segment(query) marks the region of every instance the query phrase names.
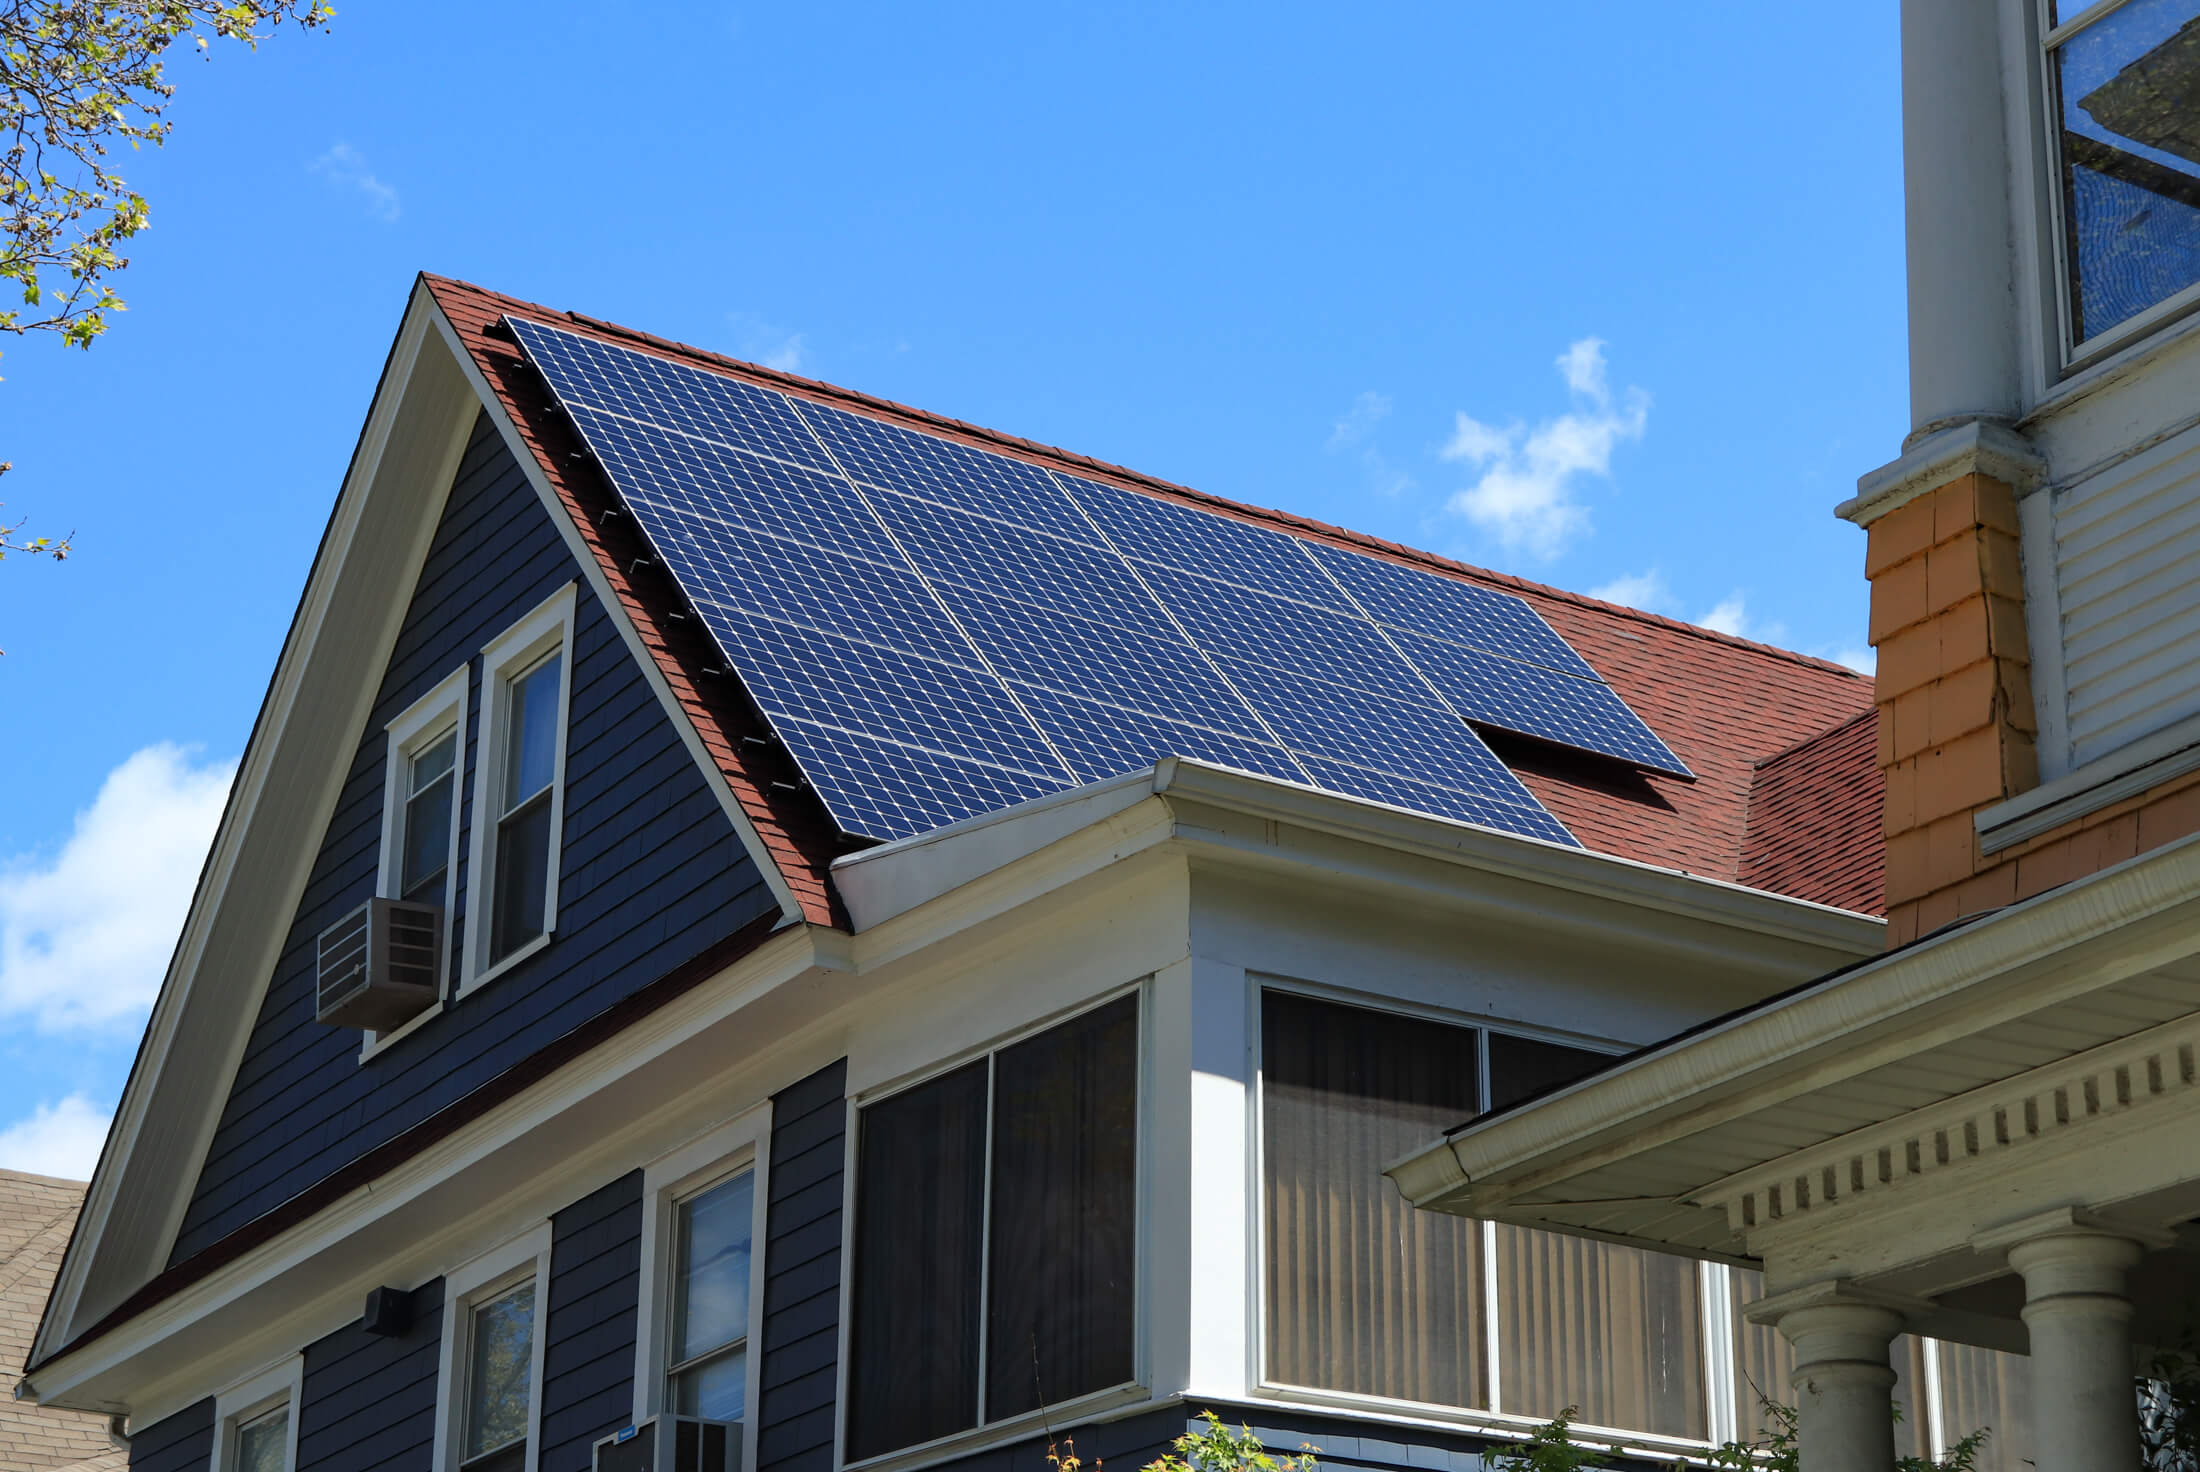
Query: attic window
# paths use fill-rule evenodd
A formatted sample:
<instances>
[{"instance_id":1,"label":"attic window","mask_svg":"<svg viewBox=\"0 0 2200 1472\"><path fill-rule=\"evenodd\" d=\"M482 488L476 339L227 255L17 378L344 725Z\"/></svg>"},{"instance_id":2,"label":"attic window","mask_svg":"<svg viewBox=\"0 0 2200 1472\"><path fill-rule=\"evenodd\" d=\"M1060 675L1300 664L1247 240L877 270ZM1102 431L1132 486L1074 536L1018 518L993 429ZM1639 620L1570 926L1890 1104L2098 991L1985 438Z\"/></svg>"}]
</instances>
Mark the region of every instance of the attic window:
<instances>
[{"instance_id":1,"label":"attic window","mask_svg":"<svg viewBox=\"0 0 2200 1472\"><path fill-rule=\"evenodd\" d=\"M2053 109L2069 340L2073 349L2132 334L2200 298L2200 72L2200 0L2132 0L2124 5L2051 0L2046 48Z\"/></svg>"}]
</instances>

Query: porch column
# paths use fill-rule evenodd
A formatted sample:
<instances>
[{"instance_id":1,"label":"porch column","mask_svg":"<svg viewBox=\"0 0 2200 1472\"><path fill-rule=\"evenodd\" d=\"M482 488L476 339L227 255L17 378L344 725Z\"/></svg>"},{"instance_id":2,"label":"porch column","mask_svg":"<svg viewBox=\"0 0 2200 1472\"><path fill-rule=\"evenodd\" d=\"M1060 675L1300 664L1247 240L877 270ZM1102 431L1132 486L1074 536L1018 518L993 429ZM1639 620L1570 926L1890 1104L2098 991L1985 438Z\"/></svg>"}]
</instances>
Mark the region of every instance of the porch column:
<instances>
[{"instance_id":1,"label":"porch column","mask_svg":"<svg viewBox=\"0 0 2200 1472\"><path fill-rule=\"evenodd\" d=\"M2134 1386L2133 1306L2126 1292L2126 1273L2142 1259L2147 1231L2124 1228L2066 1209L1991 1234L2025 1282L2023 1317L2029 1331L2035 1432L2040 1472L2135 1472L2141 1456Z\"/></svg>"},{"instance_id":2,"label":"porch column","mask_svg":"<svg viewBox=\"0 0 2200 1472\"><path fill-rule=\"evenodd\" d=\"M1794 1347L1795 1367L1790 1383L1797 1409L1801 1472L1892 1472L1896 1462L1892 1390L1897 1379L1890 1360L1890 1342L1903 1329L1911 1304L1856 1288L1839 1279L1768 1297L1748 1307L1748 1318L1773 1325Z\"/></svg>"}]
</instances>

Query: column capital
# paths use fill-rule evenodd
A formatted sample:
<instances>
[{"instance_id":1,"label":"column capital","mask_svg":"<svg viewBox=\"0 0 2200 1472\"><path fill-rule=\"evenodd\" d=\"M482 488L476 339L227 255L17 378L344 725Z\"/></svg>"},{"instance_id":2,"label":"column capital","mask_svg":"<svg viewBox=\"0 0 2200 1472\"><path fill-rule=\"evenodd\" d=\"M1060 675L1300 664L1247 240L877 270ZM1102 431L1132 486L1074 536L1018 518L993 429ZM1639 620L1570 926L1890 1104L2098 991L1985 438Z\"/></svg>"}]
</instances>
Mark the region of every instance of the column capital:
<instances>
[{"instance_id":1,"label":"column capital","mask_svg":"<svg viewBox=\"0 0 2200 1472\"><path fill-rule=\"evenodd\" d=\"M2064 1206L1996 1226L1973 1236L1971 1246L1982 1253L2009 1253L2012 1266L2018 1266L2015 1250L2030 1244L2056 1240L2123 1242L2132 1244L2135 1249L2172 1247L2179 1238L2175 1230L2134 1222L2077 1207ZM2135 1250L2130 1261L2138 1260Z\"/></svg>"},{"instance_id":2,"label":"column capital","mask_svg":"<svg viewBox=\"0 0 2200 1472\"><path fill-rule=\"evenodd\" d=\"M1889 1332L1889 1338L1899 1331L1899 1324L1928 1312L1935 1307L1929 1301L1867 1287L1846 1278L1834 1278L1767 1296L1745 1307L1743 1316L1756 1323L1775 1327L1794 1313L1828 1308L1874 1310L1894 1315L1898 1326Z\"/></svg>"}]
</instances>

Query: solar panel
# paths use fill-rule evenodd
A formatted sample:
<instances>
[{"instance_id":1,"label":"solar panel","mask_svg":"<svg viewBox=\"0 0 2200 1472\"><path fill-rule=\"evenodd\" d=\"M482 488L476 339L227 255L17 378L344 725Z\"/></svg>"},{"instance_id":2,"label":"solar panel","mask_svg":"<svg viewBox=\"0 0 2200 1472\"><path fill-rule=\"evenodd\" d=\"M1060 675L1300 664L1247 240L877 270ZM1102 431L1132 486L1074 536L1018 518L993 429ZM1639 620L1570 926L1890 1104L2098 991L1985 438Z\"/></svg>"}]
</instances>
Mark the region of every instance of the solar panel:
<instances>
[{"instance_id":1,"label":"solar panel","mask_svg":"<svg viewBox=\"0 0 2200 1472\"><path fill-rule=\"evenodd\" d=\"M1651 763L1671 754L1522 601L731 379L514 317L509 323L627 507L832 815L849 834L891 840L1180 755L1561 843L1574 840L1474 733L1470 719Z\"/></svg>"}]
</instances>

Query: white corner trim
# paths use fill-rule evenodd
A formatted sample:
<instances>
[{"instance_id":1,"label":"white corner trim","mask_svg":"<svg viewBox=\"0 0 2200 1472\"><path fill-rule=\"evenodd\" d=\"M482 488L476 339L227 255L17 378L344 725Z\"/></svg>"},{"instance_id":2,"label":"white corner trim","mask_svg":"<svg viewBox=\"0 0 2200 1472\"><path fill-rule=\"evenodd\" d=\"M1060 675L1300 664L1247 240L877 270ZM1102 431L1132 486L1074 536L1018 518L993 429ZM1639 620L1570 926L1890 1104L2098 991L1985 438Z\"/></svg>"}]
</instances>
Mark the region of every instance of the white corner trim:
<instances>
[{"instance_id":1,"label":"white corner trim","mask_svg":"<svg viewBox=\"0 0 2200 1472\"><path fill-rule=\"evenodd\" d=\"M556 931L567 777L566 764L571 713L577 583L568 582L486 645L482 654L480 734L476 746L468 868L469 904L459 994L462 998L546 943ZM493 836L502 815L496 789L510 735L508 677L554 652L560 652L559 694L550 795L549 855L542 931L537 938L492 964L488 953L494 926L489 920L496 893Z\"/></svg>"},{"instance_id":2,"label":"white corner trim","mask_svg":"<svg viewBox=\"0 0 2200 1472\"><path fill-rule=\"evenodd\" d=\"M572 517L548 482L538 460L443 311L430 298L430 308L435 326L561 535L569 551L634 659L736 831L736 835L778 902L784 920L789 924L805 922L806 916L769 846L765 843L716 760L710 754L689 713L673 693L654 655L646 647L620 599L615 595L593 553L572 523Z\"/></svg>"},{"instance_id":3,"label":"white corner trim","mask_svg":"<svg viewBox=\"0 0 2200 1472\"><path fill-rule=\"evenodd\" d=\"M2115 804L2200 767L2200 716L2190 717L2129 744L2027 792L1976 812L1975 825L1982 853L1991 854L2023 842L2062 825Z\"/></svg>"},{"instance_id":4,"label":"white corner trim","mask_svg":"<svg viewBox=\"0 0 2200 1472\"><path fill-rule=\"evenodd\" d=\"M465 1368L470 1350L471 1310L476 1300L487 1299L532 1277L535 1295L530 1339L531 1357L525 1472L536 1472L539 1455L543 1371L552 1242L552 1225L546 1219L525 1232L445 1273L440 1341L432 1472L453 1472L461 1460L460 1440L464 1433Z\"/></svg>"},{"instance_id":5,"label":"white corner trim","mask_svg":"<svg viewBox=\"0 0 2200 1472\"><path fill-rule=\"evenodd\" d=\"M1835 515L1865 527L1916 498L1965 474L1980 473L2010 485L2019 496L2045 482L2047 462L2031 442L2003 424L1981 418L1930 434L1894 461L1858 477L1856 496L1836 506Z\"/></svg>"},{"instance_id":6,"label":"white corner trim","mask_svg":"<svg viewBox=\"0 0 2200 1472\"><path fill-rule=\"evenodd\" d=\"M672 1317L675 1209L677 1202L746 1171L753 1175L750 1282L741 1465L757 1466L757 1408L761 1392L764 1297L760 1268L766 1239L771 1102L768 1098L734 1118L644 1166L640 1283L636 1337L633 1420L636 1424L665 1410L664 1385L669 1364L668 1339Z\"/></svg>"},{"instance_id":7,"label":"white corner trim","mask_svg":"<svg viewBox=\"0 0 2200 1472\"><path fill-rule=\"evenodd\" d=\"M210 1472L233 1472L237 1453L236 1441L239 1428L244 1422L283 1406L288 1408L284 1468L296 1468L303 1366L303 1354L293 1354L272 1366L233 1383L216 1394L212 1447L208 1465Z\"/></svg>"}]
</instances>

